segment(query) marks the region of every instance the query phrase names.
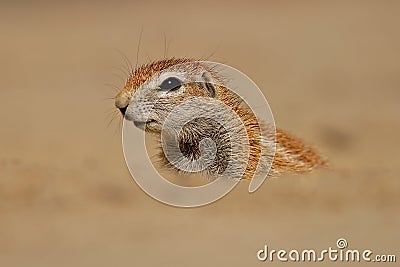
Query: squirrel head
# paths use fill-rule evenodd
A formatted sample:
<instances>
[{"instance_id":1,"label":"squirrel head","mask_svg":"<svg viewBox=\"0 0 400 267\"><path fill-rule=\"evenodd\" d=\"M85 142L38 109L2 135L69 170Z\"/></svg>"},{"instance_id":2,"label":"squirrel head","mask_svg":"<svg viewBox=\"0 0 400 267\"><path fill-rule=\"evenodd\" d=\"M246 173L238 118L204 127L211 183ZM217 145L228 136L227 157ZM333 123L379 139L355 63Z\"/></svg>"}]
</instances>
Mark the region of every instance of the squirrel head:
<instances>
[{"instance_id":1,"label":"squirrel head","mask_svg":"<svg viewBox=\"0 0 400 267\"><path fill-rule=\"evenodd\" d=\"M217 98L219 87L215 82L215 73L200 62L194 62L190 59L173 59L175 58L157 61L140 67L130 75L122 91L118 93L115 99L115 105L127 119L133 122L135 126L144 130L157 133L161 132L163 123L168 115L176 106L192 97L204 97Z\"/></svg>"}]
</instances>

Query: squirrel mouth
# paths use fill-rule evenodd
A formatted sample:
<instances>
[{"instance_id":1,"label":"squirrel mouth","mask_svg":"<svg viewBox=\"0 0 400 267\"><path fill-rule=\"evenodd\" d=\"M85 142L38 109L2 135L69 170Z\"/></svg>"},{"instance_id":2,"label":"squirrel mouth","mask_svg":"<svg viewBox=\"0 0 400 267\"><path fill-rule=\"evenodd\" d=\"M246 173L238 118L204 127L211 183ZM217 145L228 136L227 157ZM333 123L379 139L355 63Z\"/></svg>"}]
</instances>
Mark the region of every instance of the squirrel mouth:
<instances>
[{"instance_id":1,"label":"squirrel mouth","mask_svg":"<svg viewBox=\"0 0 400 267\"><path fill-rule=\"evenodd\" d=\"M152 123L156 123L157 121L153 119L145 121L138 121L134 120L133 122L135 126L141 129L145 129L147 125L151 124Z\"/></svg>"}]
</instances>

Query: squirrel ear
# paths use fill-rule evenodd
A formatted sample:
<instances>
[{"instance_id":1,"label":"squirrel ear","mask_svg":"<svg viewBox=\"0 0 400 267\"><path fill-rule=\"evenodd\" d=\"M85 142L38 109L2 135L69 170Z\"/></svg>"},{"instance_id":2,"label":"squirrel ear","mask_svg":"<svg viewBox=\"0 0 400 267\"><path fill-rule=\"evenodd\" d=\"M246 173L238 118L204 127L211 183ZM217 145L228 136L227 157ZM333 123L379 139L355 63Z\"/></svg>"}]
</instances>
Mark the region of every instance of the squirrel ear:
<instances>
[{"instance_id":1,"label":"squirrel ear","mask_svg":"<svg viewBox=\"0 0 400 267\"><path fill-rule=\"evenodd\" d=\"M212 76L207 72L203 72L201 76L205 83L205 87L208 96L214 98L216 95L216 87L214 85Z\"/></svg>"}]
</instances>

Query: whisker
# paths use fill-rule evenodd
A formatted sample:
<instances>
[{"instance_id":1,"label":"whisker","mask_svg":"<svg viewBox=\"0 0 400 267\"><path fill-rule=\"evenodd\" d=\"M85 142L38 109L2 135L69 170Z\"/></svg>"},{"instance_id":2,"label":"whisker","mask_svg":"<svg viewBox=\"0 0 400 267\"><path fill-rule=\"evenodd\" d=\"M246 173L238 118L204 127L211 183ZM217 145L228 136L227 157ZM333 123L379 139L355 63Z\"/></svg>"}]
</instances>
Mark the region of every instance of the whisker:
<instances>
[{"instance_id":1,"label":"whisker","mask_svg":"<svg viewBox=\"0 0 400 267\"><path fill-rule=\"evenodd\" d=\"M163 36L164 38L164 53L163 57L165 60L166 56L166 37L165 32Z\"/></svg>"},{"instance_id":2,"label":"whisker","mask_svg":"<svg viewBox=\"0 0 400 267\"><path fill-rule=\"evenodd\" d=\"M121 116L118 122L118 129L121 130L122 128L123 116Z\"/></svg>"},{"instance_id":3,"label":"whisker","mask_svg":"<svg viewBox=\"0 0 400 267\"><path fill-rule=\"evenodd\" d=\"M127 68L127 72L130 73L134 70L133 69L131 62L128 57L127 57L125 53L118 49L115 49L123 58Z\"/></svg>"},{"instance_id":4,"label":"whisker","mask_svg":"<svg viewBox=\"0 0 400 267\"><path fill-rule=\"evenodd\" d=\"M170 46L172 39L170 39L167 44L166 53L168 54Z\"/></svg>"},{"instance_id":5,"label":"whisker","mask_svg":"<svg viewBox=\"0 0 400 267\"><path fill-rule=\"evenodd\" d=\"M126 82L126 81L123 77L118 74L114 72L111 73L111 74L119 78L122 82L124 85Z\"/></svg>"},{"instance_id":6,"label":"whisker","mask_svg":"<svg viewBox=\"0 0 400 267\"><path fill-rule=\"evenodd\" d=\"M104 83L105 86L108 86L112 88L117 92L119 92L121 89L117 86L113 84L109 83Z\"/></svg>"},{"instance_id":7,"label":"whisker","mask_svg":"<svg viewBox=\"0 0 400 267\"><path fill-rule=\"evenodd\" d=\"M114 120L116 117L117 113L115 112L113 112L112 116L107 125L107 128L109 128L111 124Z\"/></svg>"},{"instance_id":8,"label":"whisker","mask_svg":"<svg viewBox=\"0 0 400 267\"><path fill-rule=\"evenodd\" d=\"M210 54L205 58L206 60L207 61L211 59L211 57L213 57L217 52L220 46L219 44L211 53L212 54Z\"/></svg>"},{"instance_id":9,"label":"whisker","mask_svg":"<svg viewBox=\"0 0 400 267\"><path fill-rule=\"evenodd\" d=\"M145 52L148 62L152 62L151 58L146 50Z\"/></svg>"},{"instance_id":10,"label":"whisker","mask_svg":"<svg viewBox=\"0 0 400 267\"><path fill-rule=\"evenodd\" d=\"M113 66L112 69L120 71L124 76L129 76L130 74L129 72L122 67L120 66Z\"/></svg>"},{"instance_id":11,"label":"whisker","mask_svg":"<svg viewBox=\"0 0 400 267\"><path fill-rule=\"evenodd\" d=\"M109 108L109 109L104 111L104 112L106 115L107 116L111 116L111 115L116 113L116 109L114 108Z\"/></svg>"},{"instance_id":12,"label":"whisker","mask_svg":"<svg viewBox=\"0 0 400 267\"><path fill-rule=\"evenodd\" d=\"M137 69L139 60L139 54L141 42L143 30L143 27L140 32L138 43L136 54L136 62L135 69Z\"/></svg>"},{"instance_id":13,"label":"whisker","mask_svg":"<svg viewBox=\"0 0 400 267\"><path fill-rule=\"evenodd\" d=\"M168 53L170 41L167 42L167 38L165 32L164 35L164 59L166 59L168 55Z\"/></svg>"}]
</instances>

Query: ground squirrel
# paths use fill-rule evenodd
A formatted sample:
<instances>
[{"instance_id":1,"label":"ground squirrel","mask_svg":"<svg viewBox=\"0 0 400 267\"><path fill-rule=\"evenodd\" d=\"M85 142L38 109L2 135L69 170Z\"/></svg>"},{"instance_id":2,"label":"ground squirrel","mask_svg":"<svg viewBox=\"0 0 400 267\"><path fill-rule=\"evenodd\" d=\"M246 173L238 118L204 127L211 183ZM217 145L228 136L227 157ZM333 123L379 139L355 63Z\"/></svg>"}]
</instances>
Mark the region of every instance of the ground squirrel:
<instances>
[{"instance_id":1,"label":"ground squirrel","mask_svg":"<svg viewBox=\"0 0 400 267\"><path fill-rule=\"evenodd\" d=\"M216 71L201 65L201 61L195 64L202 70L198 83L185 82L186 76L191 74L192 67L182 67L187 63L198 62L193 59L183 58L164 59L140 66L131 72L124 87L115 98L115 105L127 119L133 121L135 126L152 133L161 134L163 125L168 115L176 106L192 97L204 97L221 101L233 111L244 125L248 140L248 158L242 178L244 179L253 177L258 165L262 162L265 157L271 157L272 163L269 174L271 176L275 176L285 172L307 172L318 166L326 166L327 162L316 150L299 139L278 128L274 137L276 148L274 155L262 154L263 145L260 124L250 108L244 104L241 98L230 90L223 86L218 85L213 82L217 80L221 83L222 79ZM208 119L205 117L195 118L184 126L179 136L179 150L189 161L194 161L199 157L201 148L199 146L201 140L205 138L211 138L215 143L217 150L213 163L206 170L209 175L223 172L229 160L240 161L243 155L236 153L232 156L228 133L237 126L233 125L228 129L217 122ZM218 113L220 111L202 107L202 112ZM161 156L165 163L169 165L169 161L162 151ZM201 107L193 106L193 110Z\"/></svg>"}]
</instances>

